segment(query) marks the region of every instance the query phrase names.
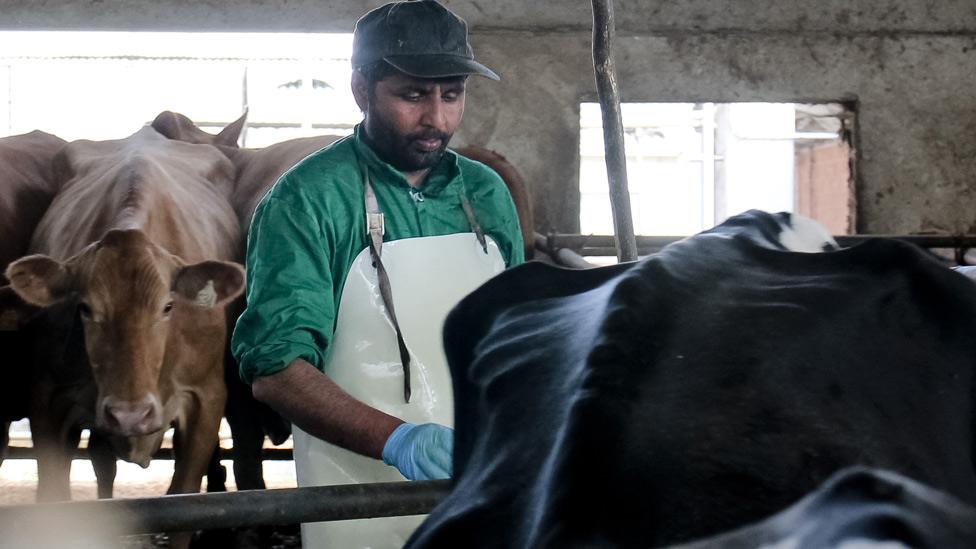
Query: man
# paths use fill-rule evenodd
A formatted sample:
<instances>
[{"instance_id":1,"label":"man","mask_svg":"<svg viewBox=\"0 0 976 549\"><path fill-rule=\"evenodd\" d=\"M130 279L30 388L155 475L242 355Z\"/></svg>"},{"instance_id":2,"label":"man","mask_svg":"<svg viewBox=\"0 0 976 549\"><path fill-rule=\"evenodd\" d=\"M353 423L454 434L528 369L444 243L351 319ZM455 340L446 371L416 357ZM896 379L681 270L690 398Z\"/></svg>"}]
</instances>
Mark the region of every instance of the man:
<instances>
[{"instance_id":1,"label":"man","mask_svg":"<svg viewBox=\"0 0 976 549\"><path fill-rule=\"evenodd\" d=\"M459 156L446 148L462 117L467 75L498 76L474 60L464 21L433 0L389 3L361 17L354 32L352 92L365 118L352 135L307 158L283 176L256 209L248 237L247 266L247 307L238 321L232 340L233 352L256 397L275 408L294 423L296 465L300 485L415 479L448 478L451 473L453 431L444 425L453 422L451 386L439 336L444 317L453 304L493 274L523 261L522 242L514 205L501 179L487 167ZM420 519L411 517L370 522L368 528L356 528L356 521L302 527L306 546L401 546Z\"/></svg>"}]
</instances>

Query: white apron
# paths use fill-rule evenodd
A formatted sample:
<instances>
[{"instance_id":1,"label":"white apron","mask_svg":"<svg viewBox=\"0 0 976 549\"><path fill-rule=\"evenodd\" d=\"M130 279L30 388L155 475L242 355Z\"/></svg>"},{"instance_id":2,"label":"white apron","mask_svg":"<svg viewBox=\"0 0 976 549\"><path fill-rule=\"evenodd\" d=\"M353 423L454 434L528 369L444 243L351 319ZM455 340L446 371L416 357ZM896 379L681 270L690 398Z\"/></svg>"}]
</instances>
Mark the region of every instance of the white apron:
<instances>
[{"instance_id":1,"label":"white apron","mask_svg":"<svg viewBox=\"0 0 976 549\"><path fill-rule=\"evenodd\" d=\"M382 243L382 259L389 276L396 316L411 357L410 378L413 393L408 404L404 398L404 377L393 325L386 314L369 248L362 251L353 262L343 288L334 335L324 370L327 375L352 396L377 409L412 423L434 422L453 427L453 400L451 380L442 345L442 328L447 313L461 298L504 269L504 263L495 241L487 239L487 254L473 232L440 236L414 238ZM293 427L295 462L299 486L329 485L399 481L404 479L395 468L332 445ZM302 542L305 549L400 548L425 516L412 516L302 524Z\"/></svg>"}]
</instances>

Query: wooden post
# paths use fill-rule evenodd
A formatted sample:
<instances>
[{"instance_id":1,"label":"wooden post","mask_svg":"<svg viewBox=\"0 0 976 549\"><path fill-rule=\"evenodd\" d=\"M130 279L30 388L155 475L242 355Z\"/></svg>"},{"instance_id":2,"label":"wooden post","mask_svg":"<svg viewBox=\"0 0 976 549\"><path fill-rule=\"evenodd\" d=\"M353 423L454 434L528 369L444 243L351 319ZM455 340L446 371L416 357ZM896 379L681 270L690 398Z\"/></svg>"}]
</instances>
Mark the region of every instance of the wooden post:
<instances>
[{"instance_id":1,"label":"wooden post","mask_svg":"<svg viewBox=\"0 0 976 549\"><path fill-rule=\"evenodd\" d=\"M627 178L621 111L612 52L614 32L613 0L592 0L593 18L593 60L598 93L602 116L610 199L614 223L616 244L619 262L637 260L637 250Z\"/></svg>"}]
</instances>

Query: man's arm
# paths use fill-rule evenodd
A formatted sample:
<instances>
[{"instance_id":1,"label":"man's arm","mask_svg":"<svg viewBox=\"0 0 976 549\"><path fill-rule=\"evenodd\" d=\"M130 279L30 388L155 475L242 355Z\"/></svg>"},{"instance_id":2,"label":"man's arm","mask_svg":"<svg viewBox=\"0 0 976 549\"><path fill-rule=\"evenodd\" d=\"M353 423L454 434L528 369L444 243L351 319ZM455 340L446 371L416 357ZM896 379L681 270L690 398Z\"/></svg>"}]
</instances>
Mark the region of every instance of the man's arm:
<instances>
[{"instance_id":1,"label":"man's arm","mask_svg":"<svg viewBox=\"0 0 976 549\"><path fill-rule=\"evenodd\" d=\"M360 402L344 391L327 376L302 359L296 359L285 369L273 374L255 379L251 387L255 397L273 408L307 433L352 451L375 458L395 467L408 479L419 480L446 478L450 477L453 443L453 430L438 424L429 423L417 425L405 422Z\"/></svg>"},{"instance_id":2,"label":"man's arm","mask_svg":"<svg viewBox=\"0 0 976 549\"><path fill-rule=\"evenodd\" d=\"M364 455L380 459L386 442L391 434L403 421L358 401L343 390L327 376L303 359L296 359L285 369L268 376L256 377L251 387L255 398L267 404L304 431L328 442Z\"/></svg>"},{"instance_id":3,"label":"man's arm","mask_svg":"<svg viewBox=\"0 0 976 549\"><path fill-rule=\"evenodd\" d=\"M257 208L248 236L247 263L247 306L237 322L232 339L232 350L240 365L242 379L251 384L255 397L268 404L303 430L318 438L394 466L408 479L446 478L450 475L453 431L441 425L407 423L358 401L340 388L315 366L322 362L331 338L335 309L333 278L329 259L336 251L329 248L330 240L314 209L308 206L304 196L283 178L274 189L280 194L267 196Z\"/></svg>"}]
</instances>

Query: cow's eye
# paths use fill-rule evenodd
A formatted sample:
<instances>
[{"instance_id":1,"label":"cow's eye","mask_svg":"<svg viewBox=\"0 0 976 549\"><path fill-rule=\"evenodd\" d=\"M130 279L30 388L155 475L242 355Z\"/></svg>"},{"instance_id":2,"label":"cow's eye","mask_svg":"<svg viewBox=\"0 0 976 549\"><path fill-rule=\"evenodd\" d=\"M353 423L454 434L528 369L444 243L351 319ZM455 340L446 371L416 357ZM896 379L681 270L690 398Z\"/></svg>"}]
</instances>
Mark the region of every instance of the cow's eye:
<instances>
[{"instance_id":1,"label":"cow's eye","mask_svg":"<svg viewBox=\"0 0 976 549\"><path fill-rule=\"evenodd\" d=\"M90 319L92 312L90 306L84 302L80 302L77 307L79 312L82 317L86 319Z\"/></svg>"},{"instance_id":2,"label":"cow's eye","mask_svg":"<svg viewBox=\"0 0 976 549\"><path fill-rule=\"evenodd\" d=\"M171 312L173 308L173 302L169 302L165 305L164 306L163 311L163 315L169 315Z\"/></svg>"}]
</instances>

